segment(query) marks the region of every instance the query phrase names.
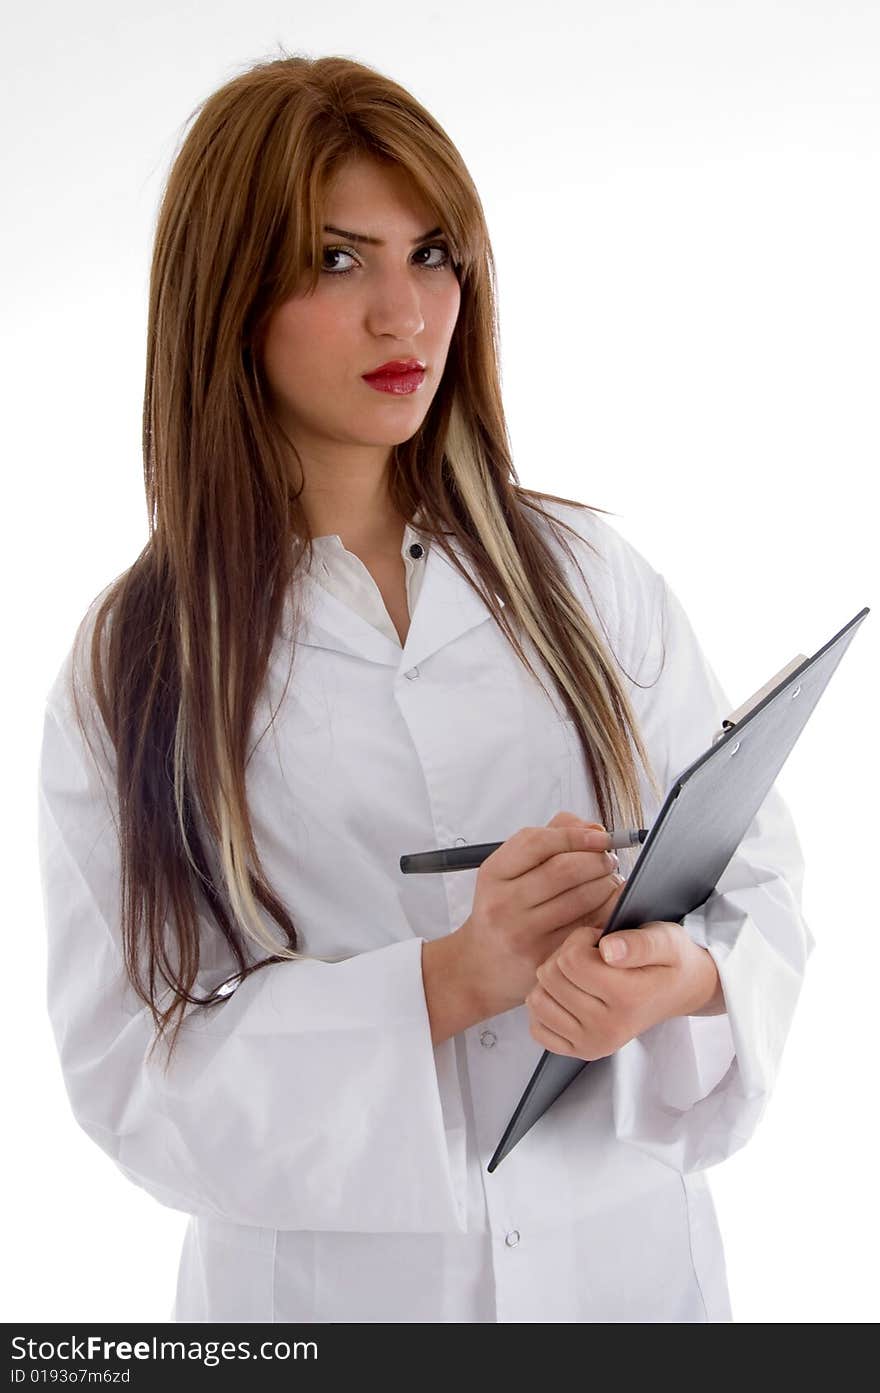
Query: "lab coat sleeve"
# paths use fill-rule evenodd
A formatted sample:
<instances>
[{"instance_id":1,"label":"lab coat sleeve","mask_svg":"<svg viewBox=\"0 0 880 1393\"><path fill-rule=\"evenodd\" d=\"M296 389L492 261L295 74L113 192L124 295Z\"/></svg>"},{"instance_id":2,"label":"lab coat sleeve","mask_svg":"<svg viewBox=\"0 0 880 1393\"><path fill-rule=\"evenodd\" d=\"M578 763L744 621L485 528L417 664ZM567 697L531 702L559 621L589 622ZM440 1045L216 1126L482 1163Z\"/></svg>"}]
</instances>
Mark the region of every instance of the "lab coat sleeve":
<instances>
[{"instance_id":1,"label":"lab coat sleeve","mask_svg":"<svg viewBox=\"0 0 880 1393\"><path fill-rule=\"evenodd\" d=\"M618 1139L636 1146L685 1173L711 1167L736 1152L753 1134L771 1096L814 939L800 909L804 867L800 845L789 811L774 784L707 902L681 921L693 940L708 950L718 969L727 1009L723 1015L669 1018L643 1033L612 1056L614 1125ZM733 707L704 654L689 619L668 583L626 542L620 609L624 649L637 665L639 686L628 688L661 788L666 792L680 773L709 746Z\"/></svg>"},{"instance_id":2,"label":"lab coat sleeve","mask_svg":"<svg viewBox=\"0 0 880 1393\"><path fill-rule=\"evenodd\" d=\"M149 1010L128 984L121 954L118 846L113 801L75 724L72 701L65 697L69 658L46 704L38 782L38 845L48 945L48 1009L69 1100L77 1122L129 1179L171 1208L245 1225L285 1229L405 1232L463 1232L465 1228L459 1137L447 1135L421 971L422 939L403 940L335 963L305 958L260 968L219 1004L190 1010L166 1075L160 1048L147 1060L154 1029Z\"/></svg>"}]
</instances>

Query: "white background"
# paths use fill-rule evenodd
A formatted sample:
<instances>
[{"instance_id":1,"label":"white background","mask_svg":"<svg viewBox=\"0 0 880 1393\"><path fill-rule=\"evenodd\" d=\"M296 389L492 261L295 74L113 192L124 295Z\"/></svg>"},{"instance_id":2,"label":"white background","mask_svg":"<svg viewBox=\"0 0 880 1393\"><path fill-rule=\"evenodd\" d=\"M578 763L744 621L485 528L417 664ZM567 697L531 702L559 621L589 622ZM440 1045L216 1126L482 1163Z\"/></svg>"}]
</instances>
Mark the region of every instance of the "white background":
<instances>
[{"instance_id":1,"label":"white background","mask_svg":"<svg viewBox=\"0 0 880 1393\"><path fill-rule=\"evenodd\" d=\"M880 204L880 5L849 0L634 3L630 0L382 6L173 1L55 3L8 9L3 32L3 332L5 740L3 1088L6 1134L1 1154L4 1209L3 1320L167 1320L185 1219L132 1186L71 1120L44 1008L45 945L36 851L36 775L43 700L88 602L139 553L147 535L140 452L147 281L155 212L169 161L191 109L237 71L284 48L311 56L336 52L371 64L412 90L456 141L481 193L499 269L505 399L521 482L612 509L612 521L672 583L735 707L798 652L811 654L877 595L876 510ZM877 919L871 843L876 765L877 608L866 619L779 779L807 856L805 913L818 942L771 1105L749 1146L711 1173L737 1322L859 1322L877 1320Z\"/></svg>"}]
</instances>

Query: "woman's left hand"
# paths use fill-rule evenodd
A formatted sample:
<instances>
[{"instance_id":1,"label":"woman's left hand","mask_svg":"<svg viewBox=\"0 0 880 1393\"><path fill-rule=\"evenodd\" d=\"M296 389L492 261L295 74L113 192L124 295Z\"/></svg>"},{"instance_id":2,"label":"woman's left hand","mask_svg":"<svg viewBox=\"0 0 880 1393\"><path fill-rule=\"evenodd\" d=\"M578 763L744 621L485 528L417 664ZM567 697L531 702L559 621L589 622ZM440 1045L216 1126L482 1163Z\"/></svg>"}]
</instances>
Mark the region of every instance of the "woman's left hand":
<instances>
[{"instance_id":1,"label":"woman's left hand","mask_svg":"<svg viewBox=\"0 0 880 1393\"><path fill-rule=\"evenodd\" d=\"M597 942L600 931L589 926L576 929L537 969L536 984L525 998L532 1037L548 1051L587 1060L608 1056L657 1023L674 1016L717 1013L725 1010L717 968L709 952L693 941L680 923L652 920L637 929L613 931ZM618 958L605 957L619 943L627 950Z\"/></svg>"}]
</instances>

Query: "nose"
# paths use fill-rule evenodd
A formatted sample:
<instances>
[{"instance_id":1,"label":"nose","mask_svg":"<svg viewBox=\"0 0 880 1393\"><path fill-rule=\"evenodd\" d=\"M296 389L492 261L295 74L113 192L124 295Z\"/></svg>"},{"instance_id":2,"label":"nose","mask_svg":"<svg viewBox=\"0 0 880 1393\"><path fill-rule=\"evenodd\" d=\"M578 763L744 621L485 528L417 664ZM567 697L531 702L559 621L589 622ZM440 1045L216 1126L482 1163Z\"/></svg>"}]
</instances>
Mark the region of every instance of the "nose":
<instances>
[{"instance_id":1,"label":"nose","mask_svg":"<svg viewBox=\"0 0 880 1393\"><path fill-rule=\"evenodd\" d=\"M404 341L412 341L424 328L424 317L421 306L421 296L419 288L414 282L411 271L402 275L392 270L375 281L367 312L368 328L372 334L394 337Z\"/></svg>"}]
</instances>

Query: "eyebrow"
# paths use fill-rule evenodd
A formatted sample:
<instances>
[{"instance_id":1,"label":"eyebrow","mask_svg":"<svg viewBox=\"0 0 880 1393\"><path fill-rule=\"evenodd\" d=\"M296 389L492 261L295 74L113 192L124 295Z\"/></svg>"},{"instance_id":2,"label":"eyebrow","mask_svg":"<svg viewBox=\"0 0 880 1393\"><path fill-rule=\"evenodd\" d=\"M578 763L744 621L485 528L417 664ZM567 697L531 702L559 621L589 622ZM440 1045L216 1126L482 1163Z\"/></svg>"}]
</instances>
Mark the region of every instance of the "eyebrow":
<instances>
[{"instance_id":1,"label":"eyebrow","mask_svg":"<svg viewBox=\"0 0 880 1393\"><path fill-rule=\"evenodd\" d=\"M377 246L385 246L384 242L374 237L342 229L329 225L324 225L323 231L333 233L354 241ZM412 245L416 245L442 233L442 228L436 227L412 240Z\"/></svg>"}]
</instances>

